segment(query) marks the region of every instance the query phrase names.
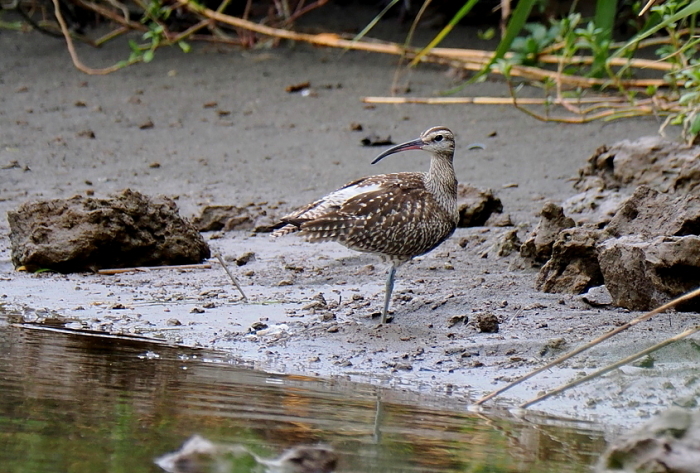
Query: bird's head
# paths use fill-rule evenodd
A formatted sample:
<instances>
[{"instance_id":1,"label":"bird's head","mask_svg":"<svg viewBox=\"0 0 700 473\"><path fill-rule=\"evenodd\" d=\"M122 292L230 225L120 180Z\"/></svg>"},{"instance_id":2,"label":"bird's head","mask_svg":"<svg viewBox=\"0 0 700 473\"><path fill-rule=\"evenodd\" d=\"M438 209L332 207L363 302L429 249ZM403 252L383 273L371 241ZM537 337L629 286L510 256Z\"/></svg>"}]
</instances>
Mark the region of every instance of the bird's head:
<instances>
[{"instance_id":1,"label":"bird's head","mask_svg":"<svg viewBox=\"0 0 700 473\"><path fill-rule=\"evenodd\" d=\"M405 150L420 149L439 155L443 155L451 157L454 152L455 146L454 134L447 128L443 126L437 126L429 129L422 133L419 138L397 145L385 151L376 158L371 164L375 164L385 157Z\"/></svg>"}]
</instances>

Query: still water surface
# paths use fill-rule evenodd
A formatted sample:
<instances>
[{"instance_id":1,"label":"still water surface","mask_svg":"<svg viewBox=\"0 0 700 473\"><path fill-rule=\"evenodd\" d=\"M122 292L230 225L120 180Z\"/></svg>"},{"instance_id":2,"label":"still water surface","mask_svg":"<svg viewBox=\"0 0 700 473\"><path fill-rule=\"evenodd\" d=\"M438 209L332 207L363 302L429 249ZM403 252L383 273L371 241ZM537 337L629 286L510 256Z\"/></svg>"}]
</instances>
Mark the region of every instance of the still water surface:
<instances>
[{"instance_id":1,"label":"still water surface","mask_svg":"<svg viewBox=\"0 0 700 473\"><path fill-rule=\"evenodd\" d=\"M0 321L0 473L68 472L115 473L163 472L153 459L177 449L195 433L220 445L234 445L264 458L274 458L290 447L323 443L332 447L338 455L338 472L586 472L604 446L602 433L589 424L570 424L547 418L516 420L499 413L468 413L463 404L450 400L426 399L339 380L271 374L244 368L219 356L183 348L169 347L137 340L107 338L10 326ZM241 455L222 469L203 471L252 472L266 471L251 455Z\"/></svg>"}]
</instances>

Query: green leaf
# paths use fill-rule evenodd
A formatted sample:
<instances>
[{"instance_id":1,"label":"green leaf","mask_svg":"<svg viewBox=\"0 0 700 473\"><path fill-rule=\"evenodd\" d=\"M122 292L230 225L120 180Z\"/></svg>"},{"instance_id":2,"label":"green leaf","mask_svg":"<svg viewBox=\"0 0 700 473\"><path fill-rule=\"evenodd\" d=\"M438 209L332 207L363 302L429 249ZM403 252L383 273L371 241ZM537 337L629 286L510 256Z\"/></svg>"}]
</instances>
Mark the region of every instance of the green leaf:
<instances>
[{"instance_id":1,"label":"green leaf","mask_svg":"<svg viewBox=\"0 0 700 473\"><path fill-rule=\"evenodd\" d=\"M539 0L522 0L518 2L509 22L505 33L498 46L494 55L481 71L474 76L468 83L472 83L489 72L494 63L503 57L510 47L513 41L520 32L525 24L534 5Z\"/></svg>"},{"instance_id":2,"label":"green leaf","mask_svg":"<svg viewBox=\"0 0 700 473\"><path fill-rule=\"evenodd\" d=\"M693 118L688 131L688 134L694 137L699 134L700 134L700 113L696 114L695 114L694 118Z\"/></svg>"},{"instance_id":3,"label":"green leaf","mask_svg":"<svg viewBox=\"0 0 700 473\"><path fill-rule=\"evenodd\" d=\"M400 0L391 0L382 11L371 20L363 30L358 33L352 40L353 42L358 41L368 33L379 21L388 11L392 7Z\"/></svg>"},{"instance_id":4,"label":"green leaf","mask_svg":"<svg viewBox=\"0 0 700 473\"><path fill-rule=\"evenodd\" d=\"M617 13L617 0L597 0L594 21L595 26L601 30L601 37L609 39L612 37L612 33Z\"/></svg>"},{"instance_id":5,"label":"green leaf","mask_svg":"<svg viewBox=\"0 0 700 473\"><path fill-rule=\"evenodd\" d=\"M682 94L679 100L679 105L688 105L694 102L699 101L700 101L700 91L692 91L694 92L690 92Z\"/></svg>"},{"instance_id":6,"label":"green leaf","mask_svg":"<svg viewBox=\"0 0 700 473\"><path fill-rule=\"evenodd\" d=\"M178 46L180 47L183 52L187 53L191 51L191 46L190 44L182 40L177 42Z\"/></svg>"},{"instance_id":7,"label":"green leaf","mask_svg":"<svg viewBox=\"0 0 700 473\"><path fill-rule=\"evenodd\" d=\"M700 12L700 0L695 0L680 11L666 18L656 25L642 32L633 38L615 53L610 57L620 57L627 50L635 44L644 39L652 35L666 26Z\"/></svg>"},{"instance_id":8,"label":"green leaf","mask_svg":"<svg viewBox=\"0 0 700 473\"><path fill-rule=\"evenodd\" d=\"M670 122L671 125L681 125L683 122L684 116L679 114L674 117L673 118Z\"/></svg>"},{"instance_id":9,"label":"green leaf","mask_svg":"<svg viewBox=\"0 0 700 473\"><path fill-rule=\"evenodd\" d=\"M616 17L617 7L617 0L597 0L594 21L596 29L593 40L596 47L593 48L594 60L590 75L594 77L602 77L605 71L606 62L609 56L609 46L612 40L612 33Z\"/></svg>"},{"instance_id":10,"label":"green leaf","mask_svg":"<svg viewBox=\"0 0 700 473\"><path fill-rule=\"evenodd\" d=\"M492 27L491 27L484 31L479 30L478 33L478 37L483 40L488 40L492 39L495 35L496 33L496 29Z\"/></svg>"},{"instance_id":11,"label":"green leaf","mask_svg":"<svg viewBox=\"0 0 700 473\"><path fill-rule=\"evenodd\" d=\"M150 49L148 50L146 50L143 54L143 62L146 63L147 63L151 62L154 57L154 50Z\"/></svg>"},{"instance_id":12,"label":"green leaf","mask_svg":"<svg viewBox=\"0 0 700 473\"><path fill-rule=\"evenodd\" d=\"M440 31L430 43L417 54L415 58L411 61L410 66L414 66L427 54L443 40L458 23L473 7L479 0L468 0L460 9L444 28ZM527 0L531 2L535 0Z\"/></svg>"}]
</instances>

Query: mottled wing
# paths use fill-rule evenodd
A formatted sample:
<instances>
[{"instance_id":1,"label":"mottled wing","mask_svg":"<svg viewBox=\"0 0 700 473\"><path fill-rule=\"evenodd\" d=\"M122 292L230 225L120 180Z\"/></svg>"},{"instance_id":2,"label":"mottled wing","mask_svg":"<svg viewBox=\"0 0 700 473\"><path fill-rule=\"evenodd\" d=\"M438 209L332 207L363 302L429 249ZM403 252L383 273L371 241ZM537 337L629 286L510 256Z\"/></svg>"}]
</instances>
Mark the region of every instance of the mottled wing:
<instances>
[{"instance_id":1,"label":"mottled wing","mask_svg":"<svg viewBox=\"0 0 700 473\"><path fill-rule=\"evenodd\" d=\"M435 200L432 194L425 189L423 175L419 173L402 173L391 175L385 175L375 188L358 194L347 200L340 206L314 219L301 223L301 232L311 241L321 241L330 240L337 241L354 250L375 253L407 259L430 251L451 235L456 226L455 216L443 209Z\"/></svg>"},{"instance_id":2,"label":"mottled wing","mask_svg":"<svg viewBox=\"0 0 700 473\"><path fill-rule=\"evenodd\" d=\"M378 189L379 185L376 181L378 176L371 176L352 181L341 188L281 218L281 222L287 224L271 233L273 237L277 237L296 232L301 230L301 225L307 222L320 218L341 208L344 203L350 199L360 194L370 191Z\"/></svg>"}]
</instances>

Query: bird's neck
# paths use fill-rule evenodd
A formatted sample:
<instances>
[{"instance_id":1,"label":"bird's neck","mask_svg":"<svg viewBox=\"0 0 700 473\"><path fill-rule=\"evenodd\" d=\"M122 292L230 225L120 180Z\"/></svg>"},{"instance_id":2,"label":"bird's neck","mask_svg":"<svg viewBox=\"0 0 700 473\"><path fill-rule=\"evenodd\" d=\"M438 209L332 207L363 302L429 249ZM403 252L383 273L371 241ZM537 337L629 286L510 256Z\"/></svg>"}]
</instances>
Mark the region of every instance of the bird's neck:
<instances>
[{"instance_id":1,"label":"bird's neck","mask_svg":"<svg viewBox=\"0 0 700 473\"><path fill-rule=\"evenodd\" d=\"M426 176L426 187L435 197L440 204L447 212L452 213L456 212L457 204L457 182L453 166L452 155L434 155L431 159L430 168Z\"/></svg>"}]
</instances>

